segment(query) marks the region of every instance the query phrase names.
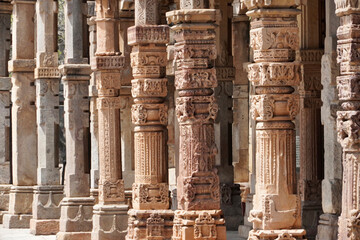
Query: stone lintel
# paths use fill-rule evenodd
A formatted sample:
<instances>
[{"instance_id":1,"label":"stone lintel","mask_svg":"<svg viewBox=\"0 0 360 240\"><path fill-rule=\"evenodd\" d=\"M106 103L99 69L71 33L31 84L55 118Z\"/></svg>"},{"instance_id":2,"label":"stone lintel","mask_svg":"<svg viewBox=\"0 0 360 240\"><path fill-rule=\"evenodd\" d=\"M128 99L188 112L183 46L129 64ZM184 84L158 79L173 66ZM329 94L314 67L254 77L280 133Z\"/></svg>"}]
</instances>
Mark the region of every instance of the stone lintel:
<instances>
[{"instance_id":1,"label":"stone lintel","mask_svg":"<svg viewBox=\"0 0 360 240\"><path fill-rule=\"evenodd\" d=\"M12 87L11 78L7 77L0 77L0 91L10 91Z\"/></svg>"},{"instance_id":2,"label":"stone lintel","mask_svg":"<svg viewBox=\"0 0 360 240\"><path fill-rule=\"evenodd\" d=\"M31 219L30 222L30 233L34 235L53 235L59 232L59 226L60 220L58 219Z\"/></svg>"},{"instance_id":3,"label":"stone lintel","mask_svg":"<svg viewBox=\"0 0 360 240\"><path fill-rule=\"evenodd\" d=\"M10 59L8 68L9 72L34 72L36 65L35 59L14 59L16 60L11 60Z\"/></svg>"},{"instance_id":4,"label":"stone lintel","mask_svg":"<svg viewBox=\"0 0 360 240\"><path fill-rule=\"evenodd\" d=\"M257 1L251 0L243 0L243 2L249 10L261 8L272 8L277 9L286 8L297 7L305 1L303 0L261 0L263 1L255 0Z\"/></svg>"}]
</instances>

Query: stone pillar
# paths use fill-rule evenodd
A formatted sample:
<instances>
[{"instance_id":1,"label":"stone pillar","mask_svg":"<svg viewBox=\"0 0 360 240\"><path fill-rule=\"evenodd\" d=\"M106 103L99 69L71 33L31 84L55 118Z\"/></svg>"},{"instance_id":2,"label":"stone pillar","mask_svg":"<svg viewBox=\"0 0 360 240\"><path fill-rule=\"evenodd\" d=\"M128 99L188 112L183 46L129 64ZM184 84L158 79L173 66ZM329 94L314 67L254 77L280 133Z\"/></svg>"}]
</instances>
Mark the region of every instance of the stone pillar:
<instances>
[{"instance_id":1,"label":"stone pillar","mask_svg":"<svg viewBox=\"0 0 360 240\"><path fill-rule=\"evenodd\" d=\"M342 168L341 164L342 154L342 150L340 145L337 141L336 118L336 113L340 106L338 99L336 85L336 78L339 74L339 68L336 63L336 35L339 24L339 18L335 16L335 5L334 1L326 1L326 34L324 50L324 54L322 58L321 81L323 88L321 94L323 104L321 110L321 117L324 128L324 179L321 186L322 192L322 209L324 213L320 217L317 235L317 240L327 239L332 240L337 240L338 218L341 211L341 190Z\"/></svg>"},{"instance_id":2,"label":"stone pillar","mask_svg":"<svg viewBox=\"0 0 360 240\"><path fill-rule=\"evenodd\" d=\"M208 1L180 0L180 10L171 11L167 13L168 23L173 25L175 45L175 58L177 69L175 76L175 85L179 95L176 101L176 111L179 124L179 174L177 182L178 209L175 213L172 239L195 239L199 238L226 239L225 221L220 208L220 199L219 178L215 164L217 149L215 142L214 123L218 110L214 94L214 89L217 85L216 71L214 67L214 61L217 57L216 50L216 27L215 22L220 18L220 11L213 9L209 9Z\"/></svg>"},{"instance_id":3,"label":"stone pillar","mask_svg":"<svg viewBox=\"0 0 360 240\"><path fill-rule=\"evenodd\" d=\"M249 150L249 83L247 73L244 65L248 63L250 59L250 55L249 42L250 38L249 33L250 30L249 17L245 15L246 11L241 4L241 0L233 0L233 7L232 36L233 61L235 69L235 78L233 82L233 108L232 141L232 154L234 169L234 181L240 184L241 192L241 200L243 203L244 211L244 224L238 226L238 230L239 234L242 239L247 239L249 233L252 228L252 224L248 220L249 213L252 207L251 197L249 197L250 189L250 173Z\"/></svg>"},{"instance_id":4,"label":"stone pillar","mask_svg":"<svg viewBox=\"0 0 360 240\"><path fill-rule=\"evenodd\" d=\"M360 140L360 77L359 73L360 67L360 59L358 54L360 41L360 33L359 29L360 25L360 3L356 1L345 1L335 0L336 9L336 13L340 18L340 26L337 31L338 41L337 49L338 55L337 61L340 66L340 76L337 77L337 86L339 99L341 102L341 110L337 112L337 124L338 140L343 149L343 172L342 211L339 220L339 231L338 240L352 239L350 240L360 239L360 232L359 228L360 216L360 195L359 190Z\"/></svg>"},{"instance_id":5,"label":"stone pillar","mask_svg":"<svg viewBox=\"0 0 360 240\"><path fill-rule=\"evenodd\" d=\"M300 50L300 60L303 66L303 72L302 79L299 90L300 96L300 172L299 193L301 197L302 205L302 222L307 234L307 239L315 239L319 217L322 212L321 203L321 182L323 178L324 165L323 146L323 127L321 123L321 108L322 104L321 97L321 59L323 55L323 50Z\"/></svg>"},{"instance_id":6,"label":"stone pillar","mask_svg":"<svg viewBox=\"0 0 360 240\"><path fill-rule=\"evenodd\" d=\"M57 240L61 240L90 239L92 227L92 211L95 199L90 196L90 151L89 147L90 143L89 108L89 84L91 69L87 59L84 56L84 48L89 46L85 42L87 32L85 31L86 23L86 2L79 0L70 0L65 2L64 10L65 20L65 64L59 67L62 75L62 82L64 86L65 133L66 143L66 159L64 192L65 196L61 203L61 207L60 230L57 235Z\"/></svg>"},{"instance_id":7,"label":"stone pillar","mask_svg":"<svg viewBox=\"0 0 360 240\"><path fill-rule=\"evenodd\" d=\"M91 145L91 169L90 174L91 178L90 183L90 188L91 196L95 198L96 204L98 201L98 192L99 170L99 154L98 150L99 146L98 137L98 113L96 101L97 99L97 94L95 73L93 72L91 76L89 88L90 104L90 123ZM95 1L88 1L88 18L87 23L89 27L90 57L90 63L95 56L97 40L96 42L96 22Z\"/></svg>"},{"instance_id":8,"label":"stone pillar","mask_svg":"<svg viewBox=\"0 0 360 240\"><path fill-rule=\"evenodd\" d=\"M133 69L132 94L134 101L132 108L132 121L135 126L134 130L135 180L133 187L132 208L129 212L129 223L127 239L149 238L154 239L171 239L173 214L169 207L168 165L167 138L168 108L164 101L167 94L167 83L166 74L167 58L166 45L169 41L169 27L165 25L158 25L160 20L160 0L135 0L135 26L128 29L128 44L132 46L131 65Z\"/></svg>"},{"instance_id":9,"label":"stone pillar","mask_svg":"<svg viewBox=\"0 0 360 240\"><path fill-rule=\"evenodd\" d=\"M46 235L55 234L59 231L60 203L63 197L63 187L60 183L59 156L59 93L60 75L58 65L56 21L57 3L52 0L39 0L36 4L36 13L37 47L35 76L36 94L38 150L37 185L34 189L33 212L33 217L30 222L30 229L32 234L41 235Z\"/></svg>"},{"instance_id":10,"label":"stone pillar","mask_svg":"<svg viewBox=\"0 0 360 240\"><path fill-rule=\"evenodd\" d=\"M9 63L9 70L12 74L12 88L11 92L12 106L12 163L13 185L10 192L9 211L3 218L3 223L5 228L29 228L29 224L32 217L33 187L36 183L37 155L37 143L36 120L35 97L34 70L35 66L34 45L34 31L35 1L18 1L16 0L12 2L13 6L13 29L12 27L13 38L12 59Z\"/></svg>"},{"instance_id":11,"label":"stone pillar","mask_svg":"<svg viewBox=\"0 0 360 240\"><path fill-rule=\"evenodd\" d=\"M253 201L254 206L250 213L249 219L254 225L248 239L254 240L259 239L303 239L306 231L301 228L301 222L300 199L296 192L295 151L295 126L293 122L299 110L299 96L293 93L300 82L301 74L301 64L295 61L295 51L299 49L299 31L296 18L300 11L296 9L298 1L284 1L280 0L268 2L257 2L250 0L244 0L248 10L247 14L251 19L250 44L253 49L255 63L248 66L249 78L255 88L255 94L251 98L251 113L256 122L256 189Z\"/></svg>"},{"instance_id":12,"label":"stone pillar","mask_svg":"<svg viewBox=\"0 0 360 240\"><path fill-rule=\"evenodd\" d=\"M113 239L123 239L126 233L127 221L127 213L128 207L125 203L124 184L122 177L121 148L120 123L120 115L121 101L119 96L121 85L121 72L125 64L125 59L119 51L119 23L117 19L119 10L118 1L114 0L96 0L96 6L97 46L96 55L92 62L92 67L95 72L96 82L98 94L97 103L98 110L99 152L99 202L94 208L92 240Z\"/></svg>"},{"instance_id":13,"label":"stone pillar","mask_svg":"<svg viewBox=\"0 0 360 240\"><path fill-rule=\"evenodd\" d=\"M3 215L8 209L11 178L10 170L11 150L11 130L10 125L11 117L10 119L11 97L10 99L11 82L8 71L8 64L10 49L11 36L10 31L11 19L12 5L6 1L4 2L0 1L0 32L2 33L0 37L0 224L2 223Z\"/></svg>"}]
</instances>

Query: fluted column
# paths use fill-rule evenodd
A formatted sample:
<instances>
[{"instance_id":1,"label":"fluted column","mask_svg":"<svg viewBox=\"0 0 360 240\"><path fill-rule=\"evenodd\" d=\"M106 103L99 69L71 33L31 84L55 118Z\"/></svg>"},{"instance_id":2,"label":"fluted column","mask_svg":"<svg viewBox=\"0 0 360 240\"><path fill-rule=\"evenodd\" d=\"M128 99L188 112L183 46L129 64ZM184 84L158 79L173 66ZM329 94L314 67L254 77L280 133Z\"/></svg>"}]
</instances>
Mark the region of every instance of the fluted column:
<instances>
[{"instance_id":1,"label":"fluted column","mask_svg":"<svg viewBox=\"0 0 360 240\"><path fill-rule=\"evenodd\" d=\"M90 196L90 151L89 147L90 143L89 108L89 84L91 69L87 58L84 58L84 49L88 47L84 40L87 33L84 29L86 29L86 2L79 0L70 0L65 2L64 8L65 22L65 64L60 66L64 88L65 131L66 145L66 156L65 177L64 192L65 196L61 203L60 231L57 235L57 240L67 240L90 239L92 227L92 211L95 199Z\"/></svg>"},{"instance_id":2,"label":"fluted column","mask_svg":"<svg viewBox=\"0 0 360 240\"><path fill-rule=\"evenodd\" d=\"M335 0L336 9L336 13L340 18L340 26L337 32L338 41L337 48L338 56L337 61L340 66L340 76L337 77L337 86L339 97L341 104L341 110L337 112L337 124L338 140L343 149L343 179L342 202L342 211L339 220L339 231L338 240L351 240L360 239L360 232L359 228L360 216L360 207L359 178L360 156L360 79L359 73L360 67L359 49L360 41L360 3L357 1L351 1Z\"/></svg>"},{"instance_id":3,"label":"fluted column","mask_svg":"<svg viewBox=\"0 0 360 240\"><path fill-rule=\"evenodd\" d=\"M63 187L60 183L59 158L59 93L60 75L58 67L58 58L56 41L57 39L55 14L57 11L57 2L52 0L39 0L36 4L36 20L37 25L36 30L37 47L35 76L36 94L37 122L38 144L38 154L37 185L34 189L33 216L30 222L30 232L37 235L42 234L48 235L55 234L59 231L60 203L63 197Z\"/></svg>"},{"instance_id":4,"label":"fluted column","mask_svg":"<svg viewBox=\"0 0 360 240\"><path fill-rule=\"evenodd\" d=\"M220 14L216 9L208 9L208 1L187 0L180 0L180 10L173 11L167 13L168 23L173 25L175 44L175 59L177 67L175 74L175 85L179 96L176 100L176 112L179 123L179 175L177 181L178 209L175 213L173 232L173 239L193 239L197 238L226 239L225 223L220 208L219 178L215 166L215 159L217 152L214 134L214 121L217 115L218 107L215 100L214 89L217 85L216 71L214 67L214 61L216 57L216 40L215 23Z\"/></svg>"},{"instance_id":5,"label":"fluted column","mask_svg":"<svg viewBox=\"0 0 360 240\"><path fill-rule=\"evenodd\" d=\"M34 43L34 31L35 1L20 1L16 0L12 2L13 6L13 20L12 33L13 38L12 59L9 63L9 70L12 74L12 88L11 92L12 106L12 163L13 185L10 192L9 212L4 215L3 222L5 228L28 228L32 215L33 187L36 183L37 155L37 144L36 119L35 96L34 70L35 66Z\"/></svg>"},{"instance_id":6,"label":"fluted column","mask_svg":"<svg viewBox=\"0 0 360 240\"><path fill-rule=\"evenodd\" d=\"M127 239L146 239L150 238L163 239L171 239L172 233L172 219L173 213L169 210L169 193L167 167L168 156L167 149L167 133L166 129L168 118L168 109L163 100L167 95L167 87L166 70L167 60L166 45L169 41L169 27L165 25L158 25L160 21L160 0L135 0L135 26L128 29L128 43L132 46L131 63L133 69L132 94L134 101L132 108L132 121L135 126L134 131L135 181L133 185L133 193L132 203L133 209L128 212L130 218ZM144 224L146 228L135 230Z\"/></svg>"},{"instance_id":7,"label":"fluted column","mask_svg":"<svg viewBox=\"0 0 360 240\"><path fill-rule=\"evenodd\" d=\"M128 207L125 203L124 184L122 177L120 119L120 114L121 102L119 97L121 85L121 72L125 64L125 59L119 51L118 12L119 10L118 1L114 0L96 0L96 17L97 47L95 57L92 62L92 68L95 72L96 84L98 95L97 101L98 113L99 149L99 202L94 208L92 240L113 239L124 239L126 233L127 221L127 213Z\"/></svg>"},{"instance_id":8,"label":"fluted column","mask_svg":"<svg viewBox=\"0 0 360 240\"><path fill-rule=\"evenodd\" d=\"M247 14L251 19L250 44L254 52L254 64L250 64L248 68L250 80L255 88L255 94L251 98L251 113L256 122L256 189L253 204L249 219L254 224L248 239L273 239L277 237L281 239L287 237L293 239L303 239L306 231L301 229L300 199L296 192L295 151L295 126L293 122L299 110L299 96L293 93L300 82L301 72L301 64L295 61L295 51L299 49L299 33L296 17L300 11L296 9L298 2L294 0L288 1L277 0L256 2L251 0L244 0L248 10Z\"/></svg>"},{"instance_id":9,"label":"fluted column","mask_svg":"<svg viewBox=\"0 0 360 240\"><path fill-rule=\"evenodd\" d=\"M11 36L10 31L12 6L10 1L0 1L0 32L2 33L0 36L0 224L2 223L3 215L8 209L11 178L10 170L11 152L11 129L10 124L11 120L10 116L11 108L11 99L10 95L11 85L11 79L8 72L8 63L10 50Z\"/></svg>"}]
</instances>

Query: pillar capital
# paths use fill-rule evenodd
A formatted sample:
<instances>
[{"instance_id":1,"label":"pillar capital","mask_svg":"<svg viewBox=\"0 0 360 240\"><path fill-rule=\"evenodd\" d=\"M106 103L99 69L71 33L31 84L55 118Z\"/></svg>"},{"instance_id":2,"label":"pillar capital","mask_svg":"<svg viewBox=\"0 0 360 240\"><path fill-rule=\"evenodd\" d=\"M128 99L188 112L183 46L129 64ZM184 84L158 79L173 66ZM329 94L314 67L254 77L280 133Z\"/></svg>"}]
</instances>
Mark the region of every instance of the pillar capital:
<instances>
[{"instance_id":1,"label":"pillar capital","mask_svg":"<svg viewBox=\"0 0 360 240\"><path fill-rule=\"evenodd\" d=\"M335 12L337 15L341 17L342 16L352 14L356 14L360 13L360 4L358 1L340 0L334 0L335 2L336 11Z\"/></svg>"}]
</instances>

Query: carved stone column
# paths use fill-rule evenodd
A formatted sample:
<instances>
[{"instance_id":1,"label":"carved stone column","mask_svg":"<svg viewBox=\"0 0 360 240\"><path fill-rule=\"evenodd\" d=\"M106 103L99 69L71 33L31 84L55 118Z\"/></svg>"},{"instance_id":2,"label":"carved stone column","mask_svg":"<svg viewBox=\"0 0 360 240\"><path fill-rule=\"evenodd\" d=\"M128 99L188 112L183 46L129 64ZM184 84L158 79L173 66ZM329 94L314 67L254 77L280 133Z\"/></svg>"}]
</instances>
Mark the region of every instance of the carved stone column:
<instances>
[{"instance_id":1,"label":"carved stone column","mask_svg":"<svg viewBox=\"0 0 360 240\"><path fill-rule=\"evenodd\" d=\"M99 140L98 131L98 113L96 101L97 99L97 94L95 73L93 72L91 76L89 87L90 107L90 123L91 145L91 169L90 173L91 177L90 184L90 188L91 196L95 198L97 204L98 201L98 192L99 170L99 150L98 152L99 145L98 138ZM90 48L89 52L90 58L90 63L95 56L97 40L96 39L96 22L95 1L88 1L88 18L87 23L89 27L89 36Z\"/></svg>"},{"instance_id":2,"label":"carved stone column","mask_svg":"<svg viewBox=\"0 0 360 240\"><path fill-rule=\"evenodd\" d=\"M35 75L37 119L38 147L37 187L34 187L33 213L33 217L30 222L30 229L32 234L40 235L43 234L48 235L55 234L59 231L60 203L63 197L63 187L60 183L59 156L59 93L60 75L58 67L58 58L56 42L57 37L56 28L56 21L57 3L52 0L40 0L36 2L37 44L36 64Z\"/></svg>"},{"instance_id":3,"label":"carved stone column","mask_svg":"<svg viewBox=\"0 0 360 240\"><path fill-rule=\"evenodd\" d=\"M12 106L12 161L13 185L10 192L9 211L3 218L3 223L5 228L29 228L29 224L32 217L33 187L36 183L37 155L37 143L36 120L35 97L34 70L35 66L34 55L34 27L35 1L18 1L16 0L12 2L13 6L13 25L12 29L13 37L12 60L9 63L9 70L12 74L12 88L11 92Z\"/></svg>"},{"instance_id":4,"label":"carved stone column","mask_svg":"<svg viewBox=\"0 0 360 240\"><path fill-rule=\"evenodd\" d=\"M177 69L175 76L175 85L179 95L176 101L176 110L180 128L179 139L179 174L177 182L178 209L175 213L173 232L173 239L196 239L200 238L221 239L226 239L225 221L220 210L220 198L219 179L215 165L215 159L217 152L214 133L214 121L217 115L218 107L215 100L214 89L217 85L216 71L214 67L214 61L217 57L215 23L220 15L220 11L213 9L208 9L208 1L193 1L180 0L180 9L167 13L168 23L173 25L175 45L175 58Z\"/></svg>"},{"instance_id":5,"label":"carved stone column","mask_svg":"<svg viewBox=\"0 0 360 240\"><path fill-rule=\"evenodd\" d=\"M118 0L96 0L96 6L97 46L96 55L92 62L92 68L95 72L98 95L97 101L98 113L99 149L99 202L94 208L92 240L110 239L123 239L126 233L127 221L127 213L128 207L125 203L124 184L122 177L121 146L120 125L120 115L121 101L119 95L122 82L121 76L121 72L125 64L125 59L119 51L118 13L119 9Z\"/></svg>"},{"instance_id":6,"label":"carved stone column","mask_svg":"<svg viewBox=\"0 0 360 240\"><path fill-rule=\"evenodd\" d=\"M293 0L289 1L278 0L257 2L250 0L244 0L248 10L247 14L251 19L250 44L254 51L254 64L249 64L249 79L255 87L255 94L251 98L251 113L256 122L256 189L254 197L254 206L250 213L249 219L253 224L254 230L251 231L248 239L303 239L306 231L301 228L300 199L296 192L295 151L295 126L293 122L299 110L299 96L293 93L294 87L299 85L301 74L301 64L295 61L295 51L299 49L299 33L296 16L300 13L296 8L298 1Z\"/></svg>"},{"instance_id":7,"label":"carved stone column","mask_svg":"<svg viewBox=\"0 0 360 240\"><path fill-rule=\"evenodd\" d=\"M89 84L91 69L87 59L83 57L85 50L88 46L85 41L87 32L83 30L86 28L86 2L79 0L70 0L65 2L64 10L65 20L65 64L60 67L64 89L65 130L66 144L66 155L65 178L64 190L65 196L61 203L60 231L57 235L57 240L65 240L90 239L92 227L92 212L95 199L90 196L90 151L89 147L90 143L89 108Z\"/></svg>"},{"instance_id":8,"label":"carved stone column","mask_svg":"<svg viewBox=\"0 0 360 240\"><path fill-rule=\"evenodd\" d=\"M337 49L338 55L337 61L340 66L340 75L337 79L338 94L342 109L337 112L337 124L338 140L343 149L343 179L342 202L342 211L339 220L339 231L338 240L350 239L351 240L360 239L360 229L359 225L360 219L360 208L359 177L360 155L360 79L359 71L360 67L359 49L360 41L360 3L356 1L335 0L336 9L336 13L340 18L340 26L337 31L338 41Z\"/></svg>"},{"instance_id":9,"label":"carved stone column","mask_svg":"<svg viewBox=\"0 0 360 240\"><path fill-rule=\"evenodd\" d=\"M323 105L321 109L321 113L322 123L324 127L324 179L321 186L322 192L322 209L324 213L320 217L317 235L317 239L322 239L337 240L338 231L338 217L341 211L341 190L342 168L341 164L342 154L342 150L340 145L337 141L336 120L336 113L340 106L338 99L336 85L336 78L339 74L339 68L336 62L336 34L340 19L335 16L335 1L326 1L326 34L324 50L324 55L322 59L321 80L323 87L321 94Z\"/></svg>"},{"instance_id":10,"label":"carved stone column","mask_svg":"<svg viewBox=\"0 0 360 240\"><path fill-rule=\"evenodd\" d=\"M0 224L2 223L3 215L8 209L11 178L10 172L11 148L11 130L10 126L11 98L10 99L11 82L8 71L8 65L11 37L10 30L12 6L10 1L0 1L0 32L2 33L0 36Z\"/></svg>"},{"instance_id":11,"label":"carved stone column","mask_svg":"<svg viewBox=\"0 0 360 240\"><path fill-rule=\"evenodd\" d=\"M135 126L134 131L135 175L135 182L133 186L132 210L129 211L129 223L127 239L171 239L173 211L169 210L169 193L167 167L168 156L167 149L167 133L166 129L168 118L168 107L164 103L164 99L167 95L167 87L166 70L167 60L166 45L169 41L169 27L165 25L159 25L160 17L160 0L135 0L135 26L128 29L128 43L132 46L131 63L133 69L132 94L134 101L132 108L132 121Z\"/></svg>"}]
</instances>

